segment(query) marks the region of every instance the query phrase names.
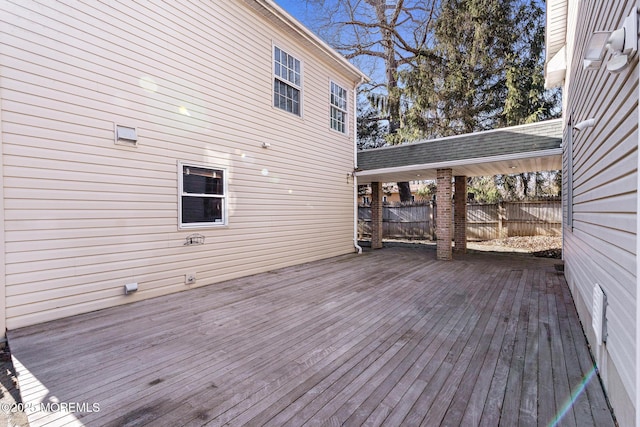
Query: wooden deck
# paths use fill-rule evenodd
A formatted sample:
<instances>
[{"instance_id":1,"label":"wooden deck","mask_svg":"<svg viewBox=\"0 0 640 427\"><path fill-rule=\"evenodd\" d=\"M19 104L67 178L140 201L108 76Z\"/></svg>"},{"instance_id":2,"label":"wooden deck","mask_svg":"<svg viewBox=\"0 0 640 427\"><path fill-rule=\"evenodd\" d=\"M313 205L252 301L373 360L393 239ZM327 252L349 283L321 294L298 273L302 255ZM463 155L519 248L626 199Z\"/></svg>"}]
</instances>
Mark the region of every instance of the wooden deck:
<instances>
[{"instance_id":1,"label":"wooden deck","mask_svg":"<svg viewBox=\"0 0 640 427\"><path fill-rule=\"evenodd\" d=\"M45 425L132 426L268 425L273 426L329 425L486 426L519 425L614 426L613 420L591 360L565 280L554 268L555 260L492 253L457 256L453 262L436 261L434 249L401 247L329 259L9 332L9 340L31 426ZM48 412L39 402L50 404Z\"/></svg>"}]
</instances>

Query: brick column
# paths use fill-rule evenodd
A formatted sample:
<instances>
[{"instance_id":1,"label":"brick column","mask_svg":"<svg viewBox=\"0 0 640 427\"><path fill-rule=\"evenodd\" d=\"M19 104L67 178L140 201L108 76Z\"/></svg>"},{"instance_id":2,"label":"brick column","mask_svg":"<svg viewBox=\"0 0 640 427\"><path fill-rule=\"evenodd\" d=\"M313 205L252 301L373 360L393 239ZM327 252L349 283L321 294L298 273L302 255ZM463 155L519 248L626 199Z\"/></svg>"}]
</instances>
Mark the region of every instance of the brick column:
<instances>
[{"instance_id":1,"label":"brick column","mask_svg":"<svg viewBox=\"0 0 640 427\"><path fill-rule=\"evenodd\" d=\"M454 248L454 252L459 253L466 253L467 245L466 227L467 205L466 201L467 191L467 180L466 176L455 176L454 201L454 240L455 244Z\"/></svg>"},{"instance_id":2,"label":"brick column","mask_svg":"<svg viewBox=\"0 0 640 427\"><path fill-rule=\"evenodd\" d=\"M383 197L382 184L378 182L371 182L371 189L372 190L371 197L371 249L378 249L383 247L382 239L383 227Z\"/></svg>"},{"instance_id":3,"label":"brick column","mask_svg":"<svg viewBox=\"0 0 640 427\"><path fill-rule=\"evenodd\" d=\"M451 201L452 189L451 183L452 179L452 169L437 169L437 192L436 190L437 216L436 232L437 238L437 260L452 260L452 205Z\"/></svg>"}]
</instances>

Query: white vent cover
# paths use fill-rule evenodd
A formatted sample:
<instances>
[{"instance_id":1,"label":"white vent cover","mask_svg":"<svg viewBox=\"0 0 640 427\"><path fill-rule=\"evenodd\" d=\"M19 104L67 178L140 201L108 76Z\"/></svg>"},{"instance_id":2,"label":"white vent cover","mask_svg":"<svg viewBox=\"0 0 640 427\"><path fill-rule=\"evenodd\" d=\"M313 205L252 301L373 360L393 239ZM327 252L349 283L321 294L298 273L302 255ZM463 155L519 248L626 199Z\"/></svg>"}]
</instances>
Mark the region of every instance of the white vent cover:
<instances>
[{"instance_id":1,"label":"white vent cover","mask_svg":"<svg viewBox=\"0 0 640 427\"><path fill-rule=\"evenodd\" d=\"M596 343L599 345L606 342L607 337L606 322L606 311L607 299L605 294L601 287L595 283L593 291L592 327L593 327L596 337Z\"/></svg>"},{"instance_id":2,"label":"white vent cover","mask_svg":"<svg viewBox=\"0 0 640 427\"><path fill-rule=\"evenodd\" d=\"M137 147L138 143L137 129L134 127L120 126L122 125L115 124L115 143L119 145L126 145L134 147Z\"/></svg>"}]
</instances>

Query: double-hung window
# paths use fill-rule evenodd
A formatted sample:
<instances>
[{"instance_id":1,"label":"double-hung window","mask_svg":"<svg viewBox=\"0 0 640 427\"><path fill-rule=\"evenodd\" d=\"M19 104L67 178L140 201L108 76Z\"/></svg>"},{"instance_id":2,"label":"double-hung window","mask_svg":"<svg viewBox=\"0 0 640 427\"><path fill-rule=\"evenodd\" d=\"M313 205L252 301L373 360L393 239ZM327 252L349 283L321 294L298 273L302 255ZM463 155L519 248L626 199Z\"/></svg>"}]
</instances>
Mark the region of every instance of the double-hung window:
<instances>
[{"instance_id":1,"label":"double-hung window","mask_svg":"<svg viewBox=\"0 0 640 427\"><path fill-rule=\"evenodd\" d=\"M179 228L186 228L205 227L226 225L227 219L227 209L226 170L221 168L214 168L201 165L179 162L179 172L178 176L180 197L179 198Z\"/></svg>"},{"instance_id":2,"label":"double-hung window","mask_svg":"<svg viewBox=\"0 0 640 427\"><path fill-rule=\"evenodd\" d=\"M279 48L274 46L274 106L299 116L301 115L301 61Z\"/></svg>"},{"instance_id":3,"label":"double-hung window","mask_svg":"<svg viewBox=\"0 0 640 427\"><path fill-rule=\"evenodd\" d=\"M343 133L347 133L347 91L335 83L331 81L330 96L330 125L332 129Z\"/></svg>"}]
</instances>

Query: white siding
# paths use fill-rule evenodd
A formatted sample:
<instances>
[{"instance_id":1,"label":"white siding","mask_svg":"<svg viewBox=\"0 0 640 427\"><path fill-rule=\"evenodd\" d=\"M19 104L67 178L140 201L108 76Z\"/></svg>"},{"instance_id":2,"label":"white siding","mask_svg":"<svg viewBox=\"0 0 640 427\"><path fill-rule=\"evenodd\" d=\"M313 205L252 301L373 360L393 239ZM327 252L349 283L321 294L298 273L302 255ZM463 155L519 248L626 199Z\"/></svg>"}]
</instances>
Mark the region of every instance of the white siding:
<instances>
[{"instance_id":1,"label":"white siding","mask_svg":"<svg viewBox=\"0 0 640 427\"><path fill-rule=\"evenodd\" d=\"M565 36L567 28L567 10L568 4L567 0L547 0L546 29L546 50L547 60L551 59L565 44L566 40Z\"/></svg>"},{"instance_id":2,"label":"white siding","mask_svg":"<svg viewBox=\"0 0 640 427\"><path fill-rule=\"evenodd\" d=\"M599 30L612 30L621 26L623 20L636 5L636 1L590 2L572 2L568 37L570 65L564 95L565 121L571 115L574 124L586 119L596 118L596 126L573 133L573 228L564 228L564 245L565 271L575 298L580 301L582 321L616 413L623 426L633 422L635 395L636 362L636 329L637 279L636 275L638 130L638 65L637 54L628 69L617 75L609 73L604 64L598 71L582 71L583 50L590 33ZM591 315L592 290L595 283L599 284L607 295L608 339L606 345L598 347L595 343L590 319L585 318ZM563 193L566 199L568 182L567 177L568 159L565 155L564 164L565 180ZM608 374L606 366L610 363L617 372ZM566 200L565 218L571 201Z\"/></svg>"},{"instance_id":3,"label":"white siding","mask_svg":"<svg viewBox=\"0 0 640 427\"><path fill-rule=\"evenodd\" d=\"M353 134L343 135L329 131L329 78L348 88L354 88L354 75L309 48L238 1L107 2L36 2L20 0L0 3L0 60L6 250L7 326L13 328L186 289L184 273L197 272L197 286L353 251L353 186L345 177L353 170ZM228 168L229 224L224 228L177 231L177 160ZM272 107L272 43L280 44L304 62L303 119ZM139 145L136 149L114 144L114 123L138 128ZM204 246L184 246L185 237L195 231L207 236ZM125 298L123 284L138 281L140 291ZM261 148L263 141L272 144L268 149Z\"/></svg>"}]
</instances>

